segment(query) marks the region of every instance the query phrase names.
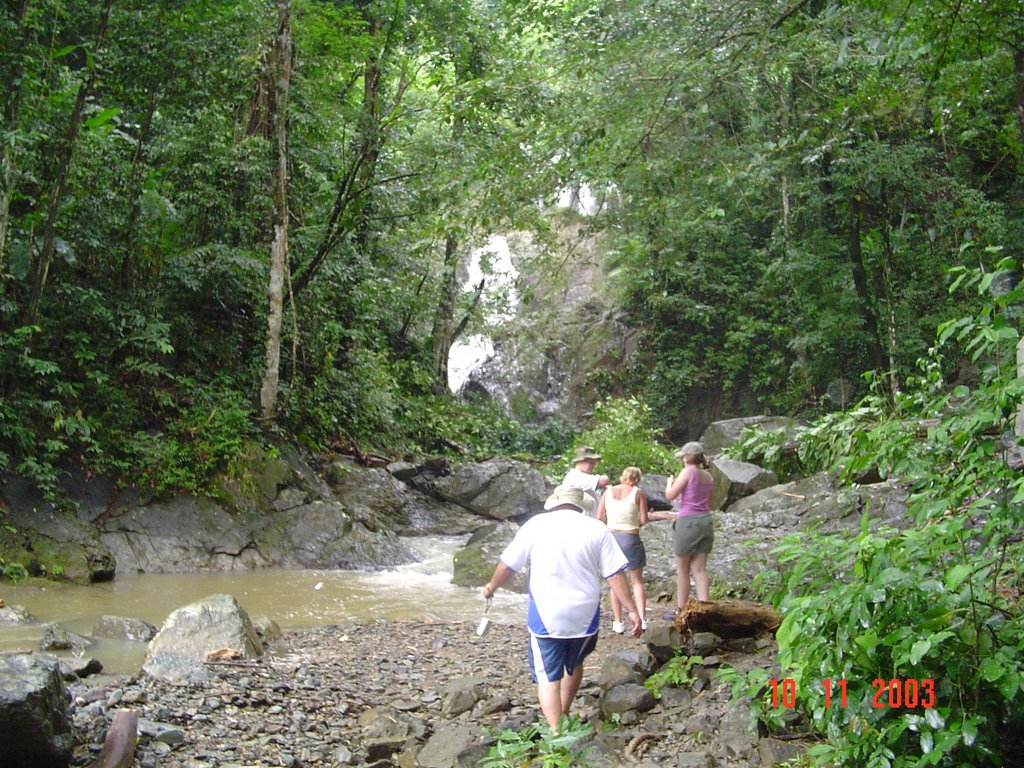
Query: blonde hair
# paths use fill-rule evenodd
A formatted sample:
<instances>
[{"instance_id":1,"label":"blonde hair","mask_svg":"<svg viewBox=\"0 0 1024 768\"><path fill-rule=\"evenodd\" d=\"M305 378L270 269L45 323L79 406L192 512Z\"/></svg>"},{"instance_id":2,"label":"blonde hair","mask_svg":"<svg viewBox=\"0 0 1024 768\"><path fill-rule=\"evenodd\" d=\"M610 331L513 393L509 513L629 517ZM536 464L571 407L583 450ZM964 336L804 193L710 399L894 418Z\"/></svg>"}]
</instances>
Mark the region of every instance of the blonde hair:
<instances>
[{"instance_id":1,"label":"blonde hair","mask_svg":"<svg viewBox=\"0 0 1024 768\"><path fill-rule=\"evenodd\" d=\"M633 466L624 468L621 474L620 482L630 482L637 486L640 483L642 475L641 470Z\"/></svg>"}]
</instances>

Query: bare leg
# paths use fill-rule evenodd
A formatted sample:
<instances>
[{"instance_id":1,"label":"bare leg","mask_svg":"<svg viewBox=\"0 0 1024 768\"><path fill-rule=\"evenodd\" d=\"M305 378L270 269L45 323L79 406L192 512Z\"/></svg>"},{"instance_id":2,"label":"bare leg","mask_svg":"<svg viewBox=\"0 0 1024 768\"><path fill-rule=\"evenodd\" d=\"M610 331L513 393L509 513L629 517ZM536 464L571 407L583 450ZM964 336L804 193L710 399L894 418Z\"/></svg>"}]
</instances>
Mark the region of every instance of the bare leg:
<instances>
[{"instance_id":1,"label":"bare leg","mask_svg":"<svg viewBox=\"0 0 1024 768\"><path fill-rule=\"evenodd\" d=\"M694 578L698 600L705 601L709 600L709 578L706 569L708 557L708 553L698 553L693 556L691 565L693 570Z\"/></svg>"},{"instance_id":2,"label":"bare leg","mask_svg":"<svg viewBox=\"0 0 1024 768\"><path fill-rule=\"evenodd\" d=\"M614 621L617 622L622 622L622 605L614 593L615 592L609 592L612 612Z\"/></svg>"},{"instance_id":3,"label":"bare leg","mask_svg":"<svg viewBox=\"0 0 1024 768\"><path fill-rule=\"evenodd\" d=\"M629 577L631 582L633 599L642 621L646 619L646 596L642 569L636 569L628 572Z\"/></svg>"},{"instance_id":4,"label":"bare leg","mask_svg":"<svg viewBox=\"0 0 1024 768\"><path fill-rule=\"evenodd\" d=\"M690 555L676 555L677 599L677 607L681 609L685 606L689 598L690 588Z\"/></svg>"},{"instance_id":5,"label":"bare leg","mask_svg":"<svg viewBox=\"0 0 1024 768\"><path fill-rule=\"evenodd\" d=\"M561 690L562 680L539 682L537 686L539 703L545 719L552 731L557 732L558 724L562 713Z\"/></svg>"},{"instance_id":6,"label":"bare leg","mask_svg":"<svg viewBox=\"0 0 1024 768\"><path fill-rule=\"evenodd\" d=\"M568 715L583 678L583 664L581 660L575 668L574 672L570 675L565 676L562 680L561 693L561 715Z\"/></svg>"}]
</instances>

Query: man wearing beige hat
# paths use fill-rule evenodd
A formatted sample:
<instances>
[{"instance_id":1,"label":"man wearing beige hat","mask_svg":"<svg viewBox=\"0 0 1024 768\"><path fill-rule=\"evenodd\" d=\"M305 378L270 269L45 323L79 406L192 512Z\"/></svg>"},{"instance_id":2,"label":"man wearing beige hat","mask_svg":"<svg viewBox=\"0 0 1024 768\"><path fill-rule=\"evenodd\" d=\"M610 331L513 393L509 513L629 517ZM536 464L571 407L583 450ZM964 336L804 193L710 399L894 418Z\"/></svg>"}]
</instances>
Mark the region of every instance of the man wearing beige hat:
<instances>
[{"instance_id":1,"label":"man wearing beige hat","mask_svg":"<svg viewBox=\"0 0 1024 768\"><path fill-rule=\"evenodd\" d=\"M591 446L582 445L576 451L573 458L573 467L567 473L563 479L561 485L579 488L584 494L584 512L591 517L595 516L598 497L598 490L607 486L610 481L608 476L595 474L596 463L601 459L601 455Z\"/></svg>"},{"instance_id":2,"label":"man wearing beige hat","mask_svg":"<svg viewBox=\"0 0 1024 768\"><path fill-rule=\"evenodd\" d=\"M490 580L482 589L482 595L489 600L498 588L516 573L529 566L527 626L529 633L528 656L532 679L537 683L538 699L546 722L556 734L560 718L568 713L582 680L584 659L595 649L599 625L602 577L628 612L633 637L641 634L641 618L633 601L625 574L629 562L604 524L583 514L583 494L580 489L564 485L556 488L544 505L545 512L528 519L502 554Z\"/></svg>"}]
</instances>

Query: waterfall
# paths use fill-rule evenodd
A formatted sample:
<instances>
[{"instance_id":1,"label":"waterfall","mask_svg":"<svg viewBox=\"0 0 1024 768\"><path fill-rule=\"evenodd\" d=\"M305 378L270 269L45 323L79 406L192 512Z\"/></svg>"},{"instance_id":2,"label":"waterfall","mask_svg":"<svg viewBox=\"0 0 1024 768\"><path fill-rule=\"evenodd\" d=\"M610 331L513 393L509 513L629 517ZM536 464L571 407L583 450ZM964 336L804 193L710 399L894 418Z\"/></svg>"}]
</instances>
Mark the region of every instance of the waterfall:
<instances>
[{"instance_id":1,"label":"waterfall","mask_svg":"<svg viewBox=\"0 0 1024 768\"><path fill-rule=\"evenodd\" d=\"M474 249L471 253L468 266L468 275L463 284L463 290L472 290L486 274L487 281L485 295L482 301L484 321L488 325L497 325L512 319L515 315L519 300L515 284L518 274L513 262L508 240L504 235L491 235L484 246ZM457 339L450 350L448 375L451 391L458 393L472 372L496 354L491 337L483 334L472 334Z\"/></svg>"}]
</instances>

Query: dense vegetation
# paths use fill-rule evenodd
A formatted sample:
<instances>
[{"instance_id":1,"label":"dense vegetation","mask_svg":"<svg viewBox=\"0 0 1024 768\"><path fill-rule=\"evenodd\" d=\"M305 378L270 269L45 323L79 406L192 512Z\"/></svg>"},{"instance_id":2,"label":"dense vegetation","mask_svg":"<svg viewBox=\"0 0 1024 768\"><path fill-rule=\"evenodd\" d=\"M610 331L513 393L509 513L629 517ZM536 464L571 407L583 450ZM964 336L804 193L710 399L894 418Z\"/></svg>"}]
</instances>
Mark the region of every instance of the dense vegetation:
<instances>
[{"instance_id":1,"label":"dense vegetation","mask_svg":"<svg viewBox=\"0 0 1024 768\"><path fill-rule=\"evenodd\" d=\"M873 467L914 483L913 526L903 531L865 530L853 541L807 536L777 552L784 571L763 587L788 616L780 634L783 671L809 692L817 678L846 676L852 703L845 711L802 696L815 729L829 737L815 754L828 763L856 765L999 765L1021 745L1020 477L1001 454L1022 394L1014 373L1024 221L1024 10L1019 2L753 0L196 0L9 0L0 13L0 473L19 472L51 494L68 464L167 489L200 489L258 444L286 438L319 450L558 454L582 438L629 463L663 467L666 452L648 439L700 400L725 417L763 411L817 417L794 458L771 436L752 436L744 448L761 460L799 462L800 471ZM591 424L574 425L457 401L448 391L447 357L457 337L485 323L486 308L503 301L483 284L460 288L470 251L495 232L524 231L549 248L537 258L562 261L551 202L565 188L597 192L586 226L605 246L606 285L640 341L638 352L591 382L601 403ZM934 679L941 706L922 714L864 707L874 677ZM736 689L760 695L765 680L742 679Z\"/></svg>"},{"instance_id":2,"label":"dense vegetation","mask_svg":"<svg viewBox=\"0 0 1024 768\"><path fill-rule=\"evenodd\" d=\"M553 244L548 203L564 188L596 189L603 206L588 221L605 242L610 287L641 339L640 352L594 382L597 397L638 395L666 426L693 400L710 400L723 416L751 410L796 413L846 406L865 392L859 374L871 370L892 396L930 345L934 327L971 302L946 298L947 269L988 262L991 247L1017 260L1022 239L1024 22L1017 2L959 4L865 0L847 3L600 2L209 0L197 3L57 0L15 0L0 10L3 150L0 207L0 469L16 470L52 487L56 465L69 459L131 480L197 488L253 441L278 431L322 450L351 444L397 450L560 451L570 435L566 424L522 425L497 412L466 412L447 391L447 356L455 338L483 322L485 305L502 297L459 285L469 251L491 233L518 229ZM953 376L961 359L949 358L943 376Z\"/></svg>"},{"instance_id":3,"label":"dense vegetation","mask_svg":"<svg viewBox=\"0 0 1024 768\"><path fill-rule=\"evenodd\" d=\"M775 551L780 571L766 573L762 586L785 617L778 631L780 678L794 680L798 705L825 740L809 752L823 764L881 767L939 765L1001 766L1018 764L1024 738L1024 604L1024 551L1021 534L1024 476L1014 428L1024 391L1024 382L1016 374L1015 348L1020 336L1007 323L1024 293L1020 288L985 302L979 313L942 324L937 345L893 403L872 393L850 411L830 415L798 434L800 471L837 470L846 478L871 467L910 485L907 527L897 530L874 526L870 508L864 511L859 536L793 533ZM977 387L946 388L940 375L943 351L966 348L981 365ZM763 719L778 726L785 708L771 706L765 671L731 679L736 692L754 696ZM780 435L753 434L736 448L738 455L784 464ZM956 283L984 296L998 272L962 271Z\"/></svg>"}]
</instances>

